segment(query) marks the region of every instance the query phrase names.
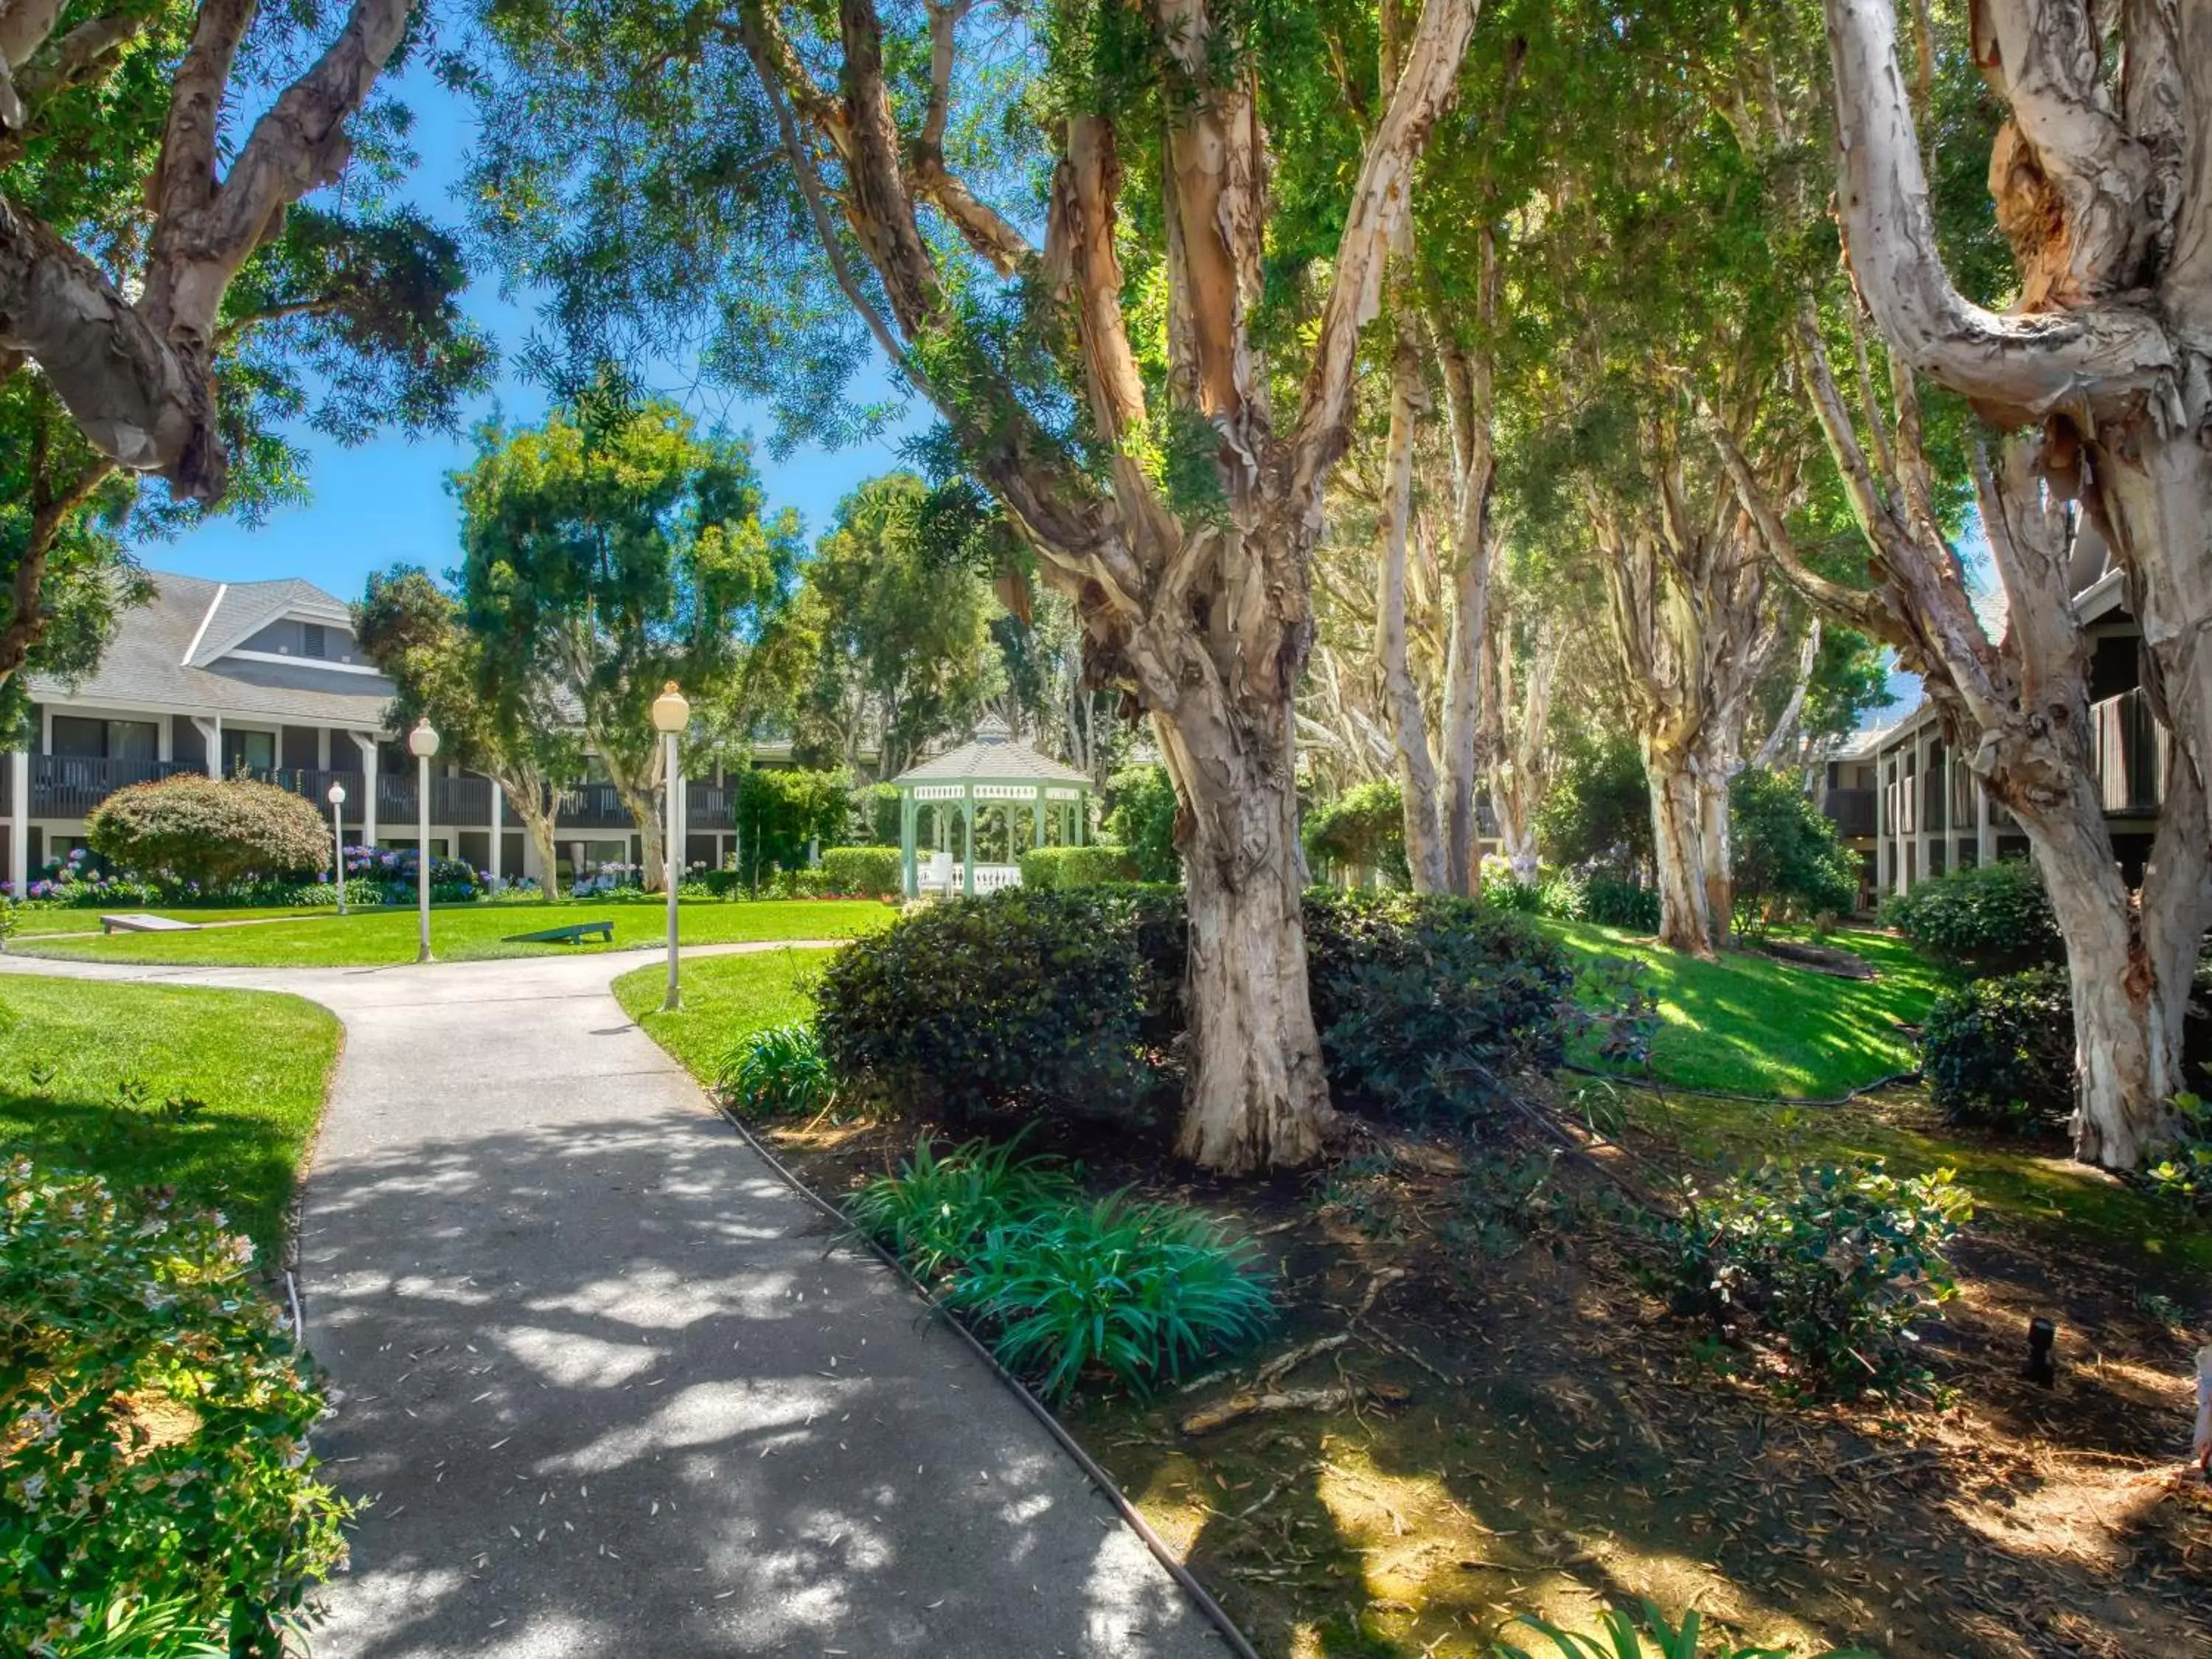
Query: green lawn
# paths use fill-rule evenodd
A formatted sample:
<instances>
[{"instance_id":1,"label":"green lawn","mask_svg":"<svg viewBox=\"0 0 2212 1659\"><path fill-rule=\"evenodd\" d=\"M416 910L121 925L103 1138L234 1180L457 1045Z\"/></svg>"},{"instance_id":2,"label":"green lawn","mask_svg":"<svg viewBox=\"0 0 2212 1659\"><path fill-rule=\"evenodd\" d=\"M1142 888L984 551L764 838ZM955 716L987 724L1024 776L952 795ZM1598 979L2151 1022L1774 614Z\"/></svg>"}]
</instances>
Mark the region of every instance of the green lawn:
<instances>
[{"instance_id":1,"label":"green lawn","mask_svg":"<svg viewBox=\"0 0 2212 1659\"><path fill-rule=\"evenodd\" d=\"M101 1174L121 1189L168 1184L191 1200L221 1209L267 1259L278 1252L301 1165L313 1133L340 1042L340 1023L327 1012L299 998L270 994L10 977L0 979L0 1152L26 1152L45 1164ZM181 1117L167 1109L171 1099L204 1103Z\"/></svg>"},{"instance_id":2,"label":"green lawn","mask_svg":"<svg viewBox=\"0 0 2212 1659\"><path fill-rule=\"evenodd\" d=\"M1896 1026L1921 1020L1941 988L1941 977L1900 939L1869 931L1835 933L1827 942L1860 956L1877 970L1875 980L1852 981L1796 967L1750 951L1733 951L1711 963L1679 955L1627 930L1546 920L1538 924L1578 957L1635 956L1648 963L1663 1024L1653 1044L1654 1076L1680 1086L1814 1097L1832 1096L1917 1064L1911 1039Z\"/></svg>"},{"instance_id":3,"label":"green lawn","mask_svg":"<svg viewBox=\"0 0 2212 1659\"><path fill-rule=\"evenodd\" d=\"M672 1014L661 1012L665 984L665 967L658 963L617 978L613 989L624 1011L704 1085L713 1084L724 1055L738 1038L757 1030L808 1017L812 1010L811 986L830 958L827 951L798 949L701 959L682 969L683 1009Z\"/></svg>"},{"instance_id":4,"label":"green lawn","mask_svg":"<svg viewBox=\"0 0 2212 1659\"><path fill-rule=\"evenodd\" d=\"M190 933L94 935L18 941L10 948L21 954L92 960L185 964L301 966L386 965L416 960L418 917L412 909L375 909L340 917L326 910L305 921L210 929ZM563 901L558 902L434 907L431 915L432 951L442 960L465 960L651 946L665 939L665 910L657 902ZM680 905L681 939L688 944L848 937L888 923L896 914L890 906L874 901L806 900L734 902L696 899ZM601 918L614 922L614 945L506 944L507 936Z\"/></svg>"}]
</instances>

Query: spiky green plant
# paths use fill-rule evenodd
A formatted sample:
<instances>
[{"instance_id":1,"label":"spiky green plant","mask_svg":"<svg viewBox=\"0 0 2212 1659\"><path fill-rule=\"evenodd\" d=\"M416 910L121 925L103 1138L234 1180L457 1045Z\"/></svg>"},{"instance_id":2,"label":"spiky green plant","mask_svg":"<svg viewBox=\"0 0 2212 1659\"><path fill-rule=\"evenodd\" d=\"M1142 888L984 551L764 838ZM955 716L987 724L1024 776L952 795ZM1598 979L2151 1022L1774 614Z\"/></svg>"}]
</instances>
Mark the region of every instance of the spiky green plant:
<instances>
[{"instance_id":1,"label":"spiky green plant","mask_svg":"<svg viewBox=\"0 0 2212 1659\"><path fill-rule=\"evenodd\" d=\"M1550 1640L1559 1659L1791 1659L1793 1650L1723 1644L1709 1657L1704 1650L1701 1613L1689 1609L1679 1627L1671 1626L1657 1606L1645 1599L1636 1615L1621 1609L1609 1609L1601 1616L1602 1638L1569 1632L1528 1613L1509 1622L1526 1625ZM1813 1659L1880 1659L1863 1650L1830 1649ZM1534 1659L1526 1650L1501 1642L1492 1648L1496 1659ZM1651 1637L1656 1648L1646 1650L1644 1636Z\"/></svg>"},{"instance_id":2,"label":"spiky green plant","mask_svg":"<svg viewBox=\"0 0 2212 1659\"><path fill-rule=\"evenodd\" d=\"M1249 1247L1229 1243L1218 1223L1180 1206L1138 1204L1117 1194L1088 1206L1068 1206L992 1228L957 1270L948 1296L950 1305L974 1315L988 1333L1000 1361L1054 1399L1063 1398L1095 1367L1139 1395L1183 1374L1196 1360L1255 1338L1272 1321L1274 1308L1268 1284L1254 1267Z\"/></svg>"},{"instance_id":3,"label":"spiky green plant","mask_svg":"<svg viewBox=\"0 0 2212 1659\"><path fill-rule=\"evenodd\" d=\"M184 1599L149 1601L119 1595L88 1620L80 1635L32 1649L35 1659L227 1659L230 1644L212 1637L207 1621L193 1617L189 1602Z\"/></svg>"},{"instance_id":4,"label":"spiky green plant","mask_svg":"<svg viewBox=\"0 0 2212 1659\"><path fill-rule=\"evenodd\" d=\"M1071 1176L1056 1158L1020 1155L1021 1135L997 1146L982 1139L969 1140L939 1156L926 1134L896 1174L873 1179L847 1200L847 1212L862 1231L902 1260L921 1279L935 1279L967 1255L993 1229L1030 1217L1048 1206L1068 1202L1075 1189Z\"/></svg>"},{"instance_id":5,"label":"spiky green plant","mask_svg":"<svg viewBox=\"0 0 2212 1659\"><path fill-rule=\"evenodd\" d=\"M717 1085L727 1100L742 1110L761 1115L811 1114L828 1105L836 1093L836 1081L811 1025L795 1022L757 1031L742 1039L727 1053L717 1073Z\"/></svg>"}]
</instances>

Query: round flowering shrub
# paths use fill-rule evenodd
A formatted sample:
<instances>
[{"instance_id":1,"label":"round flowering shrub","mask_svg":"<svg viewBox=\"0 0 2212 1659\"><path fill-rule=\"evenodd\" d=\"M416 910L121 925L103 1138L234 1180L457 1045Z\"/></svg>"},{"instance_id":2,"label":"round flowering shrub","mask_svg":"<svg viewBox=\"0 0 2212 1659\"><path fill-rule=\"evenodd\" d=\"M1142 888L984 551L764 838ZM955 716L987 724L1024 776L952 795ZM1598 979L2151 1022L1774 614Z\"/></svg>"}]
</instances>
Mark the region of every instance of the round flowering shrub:
<instances>
[{"instance_id":1,"label":"round flowering shrub","mask_svg":"<svg viewBox=\"0 0 2212 1659\"><path fill-rule=\"evenodd\" d=\"M228 888L253 876L270 878L321 873L331 862L328 829L313 804L288 791L246 779L212 779L195 775L180 775L122 788L100 804L87 818L87 836L94 851L115 866L146 876L165 876L206 891Z\"/></svg>"},{"instance_id":2,"label":"round flowering shrub","mask_svg":"<svg viewBox=\"0 0 2212 1659\"><path fill-rule=\"evenodd\" d=\"M160 1190L119 1200L100 1179L45 1171L20 1156L0 1166L0 1652L70 1651L101 1609L121 1598L174 1605L181 1617L219 1632L234 1654L277 1654L279 1624L345 1555L339 1528L348 1506L315 1476L307 1436L324 1407L283 1318L252 1281L252 1245L226 1231L219 1215L184 1211Z\"/></svg>"}]
</instances>

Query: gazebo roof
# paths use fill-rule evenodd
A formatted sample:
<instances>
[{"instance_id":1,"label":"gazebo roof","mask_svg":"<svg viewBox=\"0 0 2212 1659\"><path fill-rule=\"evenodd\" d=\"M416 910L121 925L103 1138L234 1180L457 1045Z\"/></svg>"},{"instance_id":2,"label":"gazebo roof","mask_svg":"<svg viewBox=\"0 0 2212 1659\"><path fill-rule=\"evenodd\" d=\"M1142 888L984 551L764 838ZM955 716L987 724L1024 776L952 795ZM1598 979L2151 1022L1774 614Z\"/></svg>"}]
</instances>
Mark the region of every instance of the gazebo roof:
<instances>
[{"instance_id":1,"label":"gazebo roof","mask_svg":"<svg viewBox=\"0 0 2212 1659\"><path fill-rule=\"evenodd\" d=\"M1014 739L1003 721L993 716L981 724L974 738L944 754L923 760L890 781L900 788L921 784L987 783L1010 785L1057 784L1090 789L1092 783L1088 775L1053 760Z\"/></svg>"}]
</instances>

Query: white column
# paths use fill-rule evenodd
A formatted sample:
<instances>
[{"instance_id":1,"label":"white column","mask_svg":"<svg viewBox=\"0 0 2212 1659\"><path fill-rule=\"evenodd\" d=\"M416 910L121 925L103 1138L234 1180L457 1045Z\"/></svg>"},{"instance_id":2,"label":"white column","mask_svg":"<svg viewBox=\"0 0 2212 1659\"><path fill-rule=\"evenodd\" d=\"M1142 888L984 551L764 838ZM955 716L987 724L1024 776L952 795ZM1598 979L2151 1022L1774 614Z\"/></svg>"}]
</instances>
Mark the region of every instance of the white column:
<instances>
[{"instance_id":1,"label":"white column","mask_svg":"<svg viewBox=\"0 0 2212 1659\"><path fill-rule=\"evenodd\" d=\"M1875 894L1877 901L1890 890L1892 858L1890 839L1893 828L1891 821L1889 787L1885 778L1887 763L1877 750L1874 775L1874 786L1876 805L1876 856Z\"/></svg>"},{"instance_id":2,"label":"white column","mask_svg":"<svg viewBox=\"0 0 2212 1659\"><path fill-rule=\"evenodd\" d=\"M172 717L165 715L156 720L157 743L157 761L168 763L174 759L173 746L173 725Z\"/></svg>"},{"instance_id":3,"label":"white column","mask_svg":"<svg viewBox=\"0 0 2212 1659\"><path fill-rule=\"evenodd\" d=\"M490 791L490 845L489 873L495 881L501 880L502 873L503 811L503 795L496 780L488 780Z\"/></svg>"},{"instance_id":4,"label":"white column","mask_svg":"<svg viewBox=\"0 0 2212 1659\"><path fill-rule=\"evenodd\" d=\"M27 751L19 750L9 755L11 801L9 880L10 891L19 899L27 895L27 886L31 759Z\"/></svg>"},{"instance_id":5,"label":"white column","mask_svg":"<svg viewBox=\"0 0 2212 1659\"><path fill-rule=\"evenodd\" d=\"M222 775L221 750L222 747L222 720L220 715L210 717L191 716L192 724L201 735L205 749L205 770L210 778L220 779Z\"/></svg>"},{"instance_id":6,"label":"white column","mask_svg":"<svg viewBox=\"0 0 2212 1659\"><path fill-rule=\"evenodd\" d=\"M349 733L360 751L363 775L362 812L362 844L372 848L376 845L378 834L377 804L377 750L374 737L356 732Z\"/></svg>"}]
</instances>

